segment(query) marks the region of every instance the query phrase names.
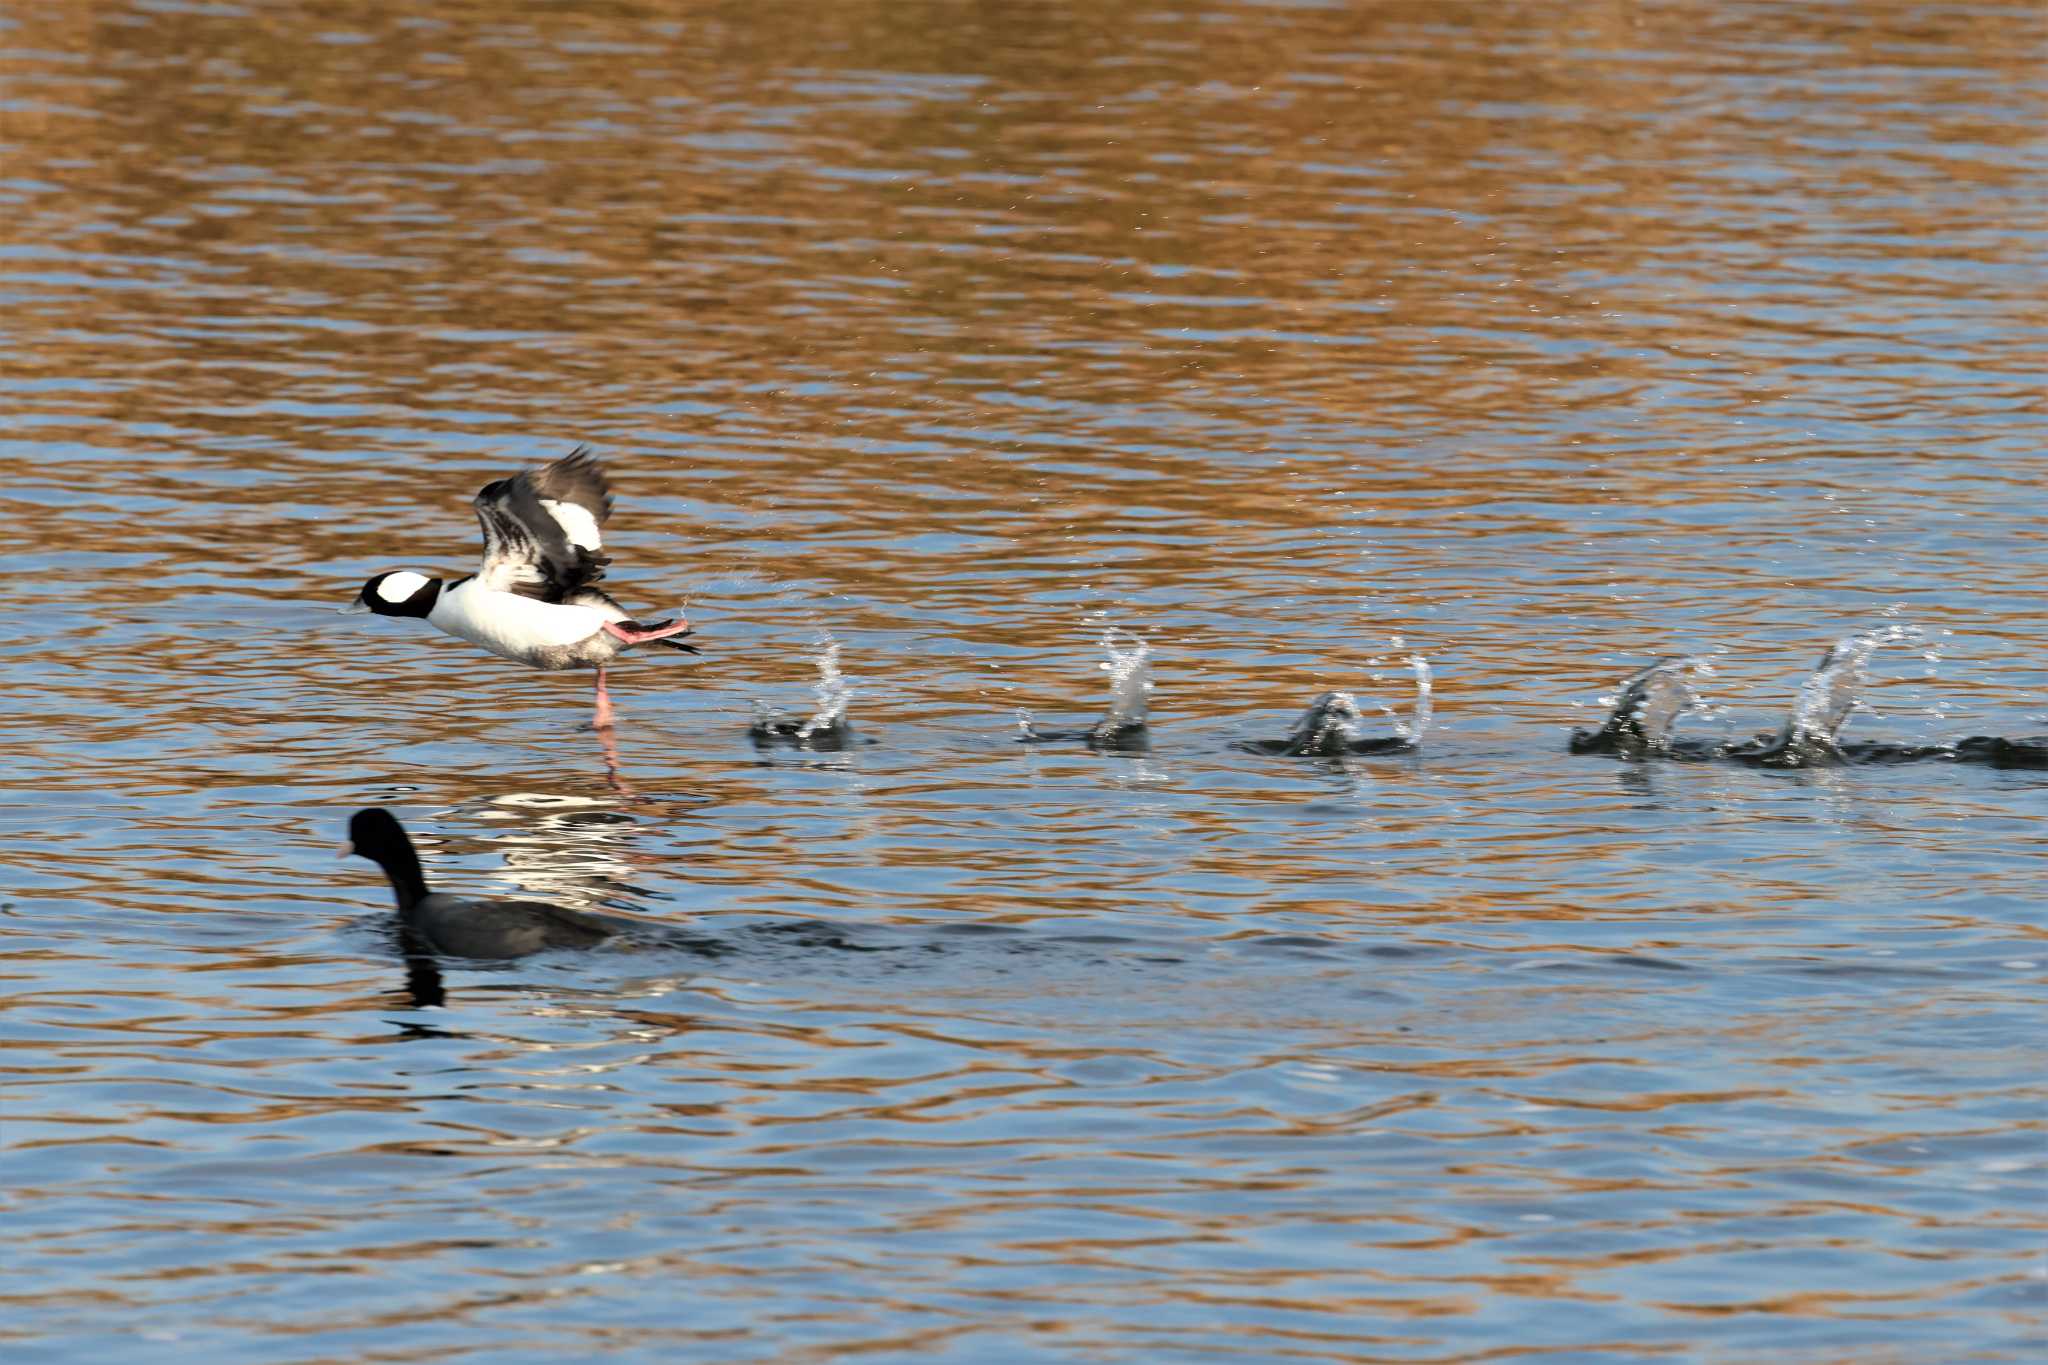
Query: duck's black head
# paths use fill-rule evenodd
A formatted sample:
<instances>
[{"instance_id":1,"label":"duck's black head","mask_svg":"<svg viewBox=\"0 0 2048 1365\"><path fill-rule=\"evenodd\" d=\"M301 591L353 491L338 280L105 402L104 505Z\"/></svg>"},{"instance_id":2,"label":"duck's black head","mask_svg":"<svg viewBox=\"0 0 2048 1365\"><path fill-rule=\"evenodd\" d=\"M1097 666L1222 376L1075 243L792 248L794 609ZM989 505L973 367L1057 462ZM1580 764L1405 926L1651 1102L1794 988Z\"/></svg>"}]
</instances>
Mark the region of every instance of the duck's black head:
<instances>
[{"instance_id":1,"label":"duck's black head","mask_svg":"<svg viewBox=\"0 0 2048 1365\"><path fill-rule=\"evenodd\" d=\"M442 581L407 569L379 574L368 580L353 603L345 610L354 611L366 610L388 616L425 618L432 609L442 588Z\"/></svg>"},{"instance_id":2,"label":"duck's black head","mask_svg":"<svg viewBox=\"0 0 2048 1365\"><path fill-rule=\"evenodd\" d=\"M410 840L400 823L384 808L366 808L355 813L349 824L349 844L342 852L371 859L382 868L391 882L401 910L407 909L427 894L419 862Z\"/></svg>"}]
</instances>

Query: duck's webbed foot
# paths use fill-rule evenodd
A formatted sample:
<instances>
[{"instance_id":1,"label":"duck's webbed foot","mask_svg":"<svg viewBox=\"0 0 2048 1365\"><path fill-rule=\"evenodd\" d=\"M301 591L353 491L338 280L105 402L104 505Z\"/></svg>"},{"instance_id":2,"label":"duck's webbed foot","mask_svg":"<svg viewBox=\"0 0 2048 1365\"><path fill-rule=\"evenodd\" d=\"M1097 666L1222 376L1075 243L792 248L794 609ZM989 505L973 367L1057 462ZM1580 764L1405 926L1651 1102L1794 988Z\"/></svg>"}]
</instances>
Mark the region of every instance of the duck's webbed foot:
<instances>
[{"instance_id":1,"label":"duck's webbed foot","mask_svg":"<svg viewBox=\"0 0 2048 1365\"><path fill-rule=\"evenodd\" d=\"M601 629L626 645L636 645L691 634L692 630L686 619L678 618L673 621L644 625L634 622L606 622Z\"/></svg>"}]
</instances>

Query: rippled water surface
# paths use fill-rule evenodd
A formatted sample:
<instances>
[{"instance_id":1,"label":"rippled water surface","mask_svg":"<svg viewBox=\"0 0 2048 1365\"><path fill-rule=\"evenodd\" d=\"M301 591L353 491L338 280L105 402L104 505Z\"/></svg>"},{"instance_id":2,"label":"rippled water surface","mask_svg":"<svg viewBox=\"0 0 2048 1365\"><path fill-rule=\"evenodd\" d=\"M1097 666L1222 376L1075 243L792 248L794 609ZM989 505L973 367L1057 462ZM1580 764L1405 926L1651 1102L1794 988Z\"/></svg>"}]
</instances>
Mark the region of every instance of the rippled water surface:
<instances>
[{"instance_id":1,"label":"rippled water surface","mask_svg":"<svg viewBox=\"0 0 2048 1365\"><path fill-rule=\"evenodd\" d=\"M1790 772L1567 755L1565 734L1650 657L1706 655L1704 734L1775 726L1829 643L1886 624L1922 632L1876 653L1856 737L2043 733L2043 368L2048 359L2048 22L2037 3L769 4L21 0L0 14L0 680L11 703L0 723L0 1354L10 1361L709 1360L2039 1360L2048 1347L2042 774L1939 763ZM631 659L615 676L619 790L590 731L588 678L524 671L411 622L333 614L375 570L468 571L477 486L587 440L617 484L612 586L636 610L688 605L704 654ZM437 881L646 916L724 943L721 957L628 950L407 973L375 868L333 857L351 810L379 803L408 820ZM1413 697L1410 655L1434 669L1436 722L1418 755L1317 761L1243 752L1332 688L1390 727ZM1150 749L1017 743L1020 708L1046 733L1086 728L1109 703L1102 637L1151 647ZM832 642L864 745L831 755L748 743L755 701L801 717Z\"/></svg>"}]
</instances>

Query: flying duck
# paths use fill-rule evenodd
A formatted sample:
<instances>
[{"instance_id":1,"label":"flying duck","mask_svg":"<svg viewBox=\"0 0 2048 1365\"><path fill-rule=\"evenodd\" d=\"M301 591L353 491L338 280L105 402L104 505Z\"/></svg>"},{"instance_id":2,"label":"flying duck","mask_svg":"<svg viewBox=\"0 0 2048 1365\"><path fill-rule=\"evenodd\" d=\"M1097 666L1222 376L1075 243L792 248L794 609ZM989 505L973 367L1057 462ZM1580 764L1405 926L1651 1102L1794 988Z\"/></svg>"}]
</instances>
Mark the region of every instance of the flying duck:
<instances>
[{"instance_id":1,"label":"flying duck","mask_svg":"<svg viewBox=\"0 0 2048 1365\"><path fill-rule=\"evenodd\" d=\"M408 569L381 573L368 580L348 610L419 619L502 657L545 670L596 669L594 729L611 729L614 717L605 686L605 667L629 647L656 642L690 653L698 651L680 638L693 633L683 617L642 625L597 585L610 559L602 553L601 529L614 505L601 467L585 446L546 466L487 484L473 500L485 543L478 572L450 583Z\"/></svg>"},{"instance_id":2,"label":"flying duck","mask_svg":"<svg viewBox=\"0 0 2048 1365\"><path fill-rule=\"evenodd\" d=\"M428 891L412 842L396 818L383 808L366 808L355 813L349 824L350 841L341 852L367 858L379 864L391 883L401 923L430 953L480 959L512 959L549 949L590 948L620 936L626 923L538 901L477 898Z\"/></svg>"}]
</instances>

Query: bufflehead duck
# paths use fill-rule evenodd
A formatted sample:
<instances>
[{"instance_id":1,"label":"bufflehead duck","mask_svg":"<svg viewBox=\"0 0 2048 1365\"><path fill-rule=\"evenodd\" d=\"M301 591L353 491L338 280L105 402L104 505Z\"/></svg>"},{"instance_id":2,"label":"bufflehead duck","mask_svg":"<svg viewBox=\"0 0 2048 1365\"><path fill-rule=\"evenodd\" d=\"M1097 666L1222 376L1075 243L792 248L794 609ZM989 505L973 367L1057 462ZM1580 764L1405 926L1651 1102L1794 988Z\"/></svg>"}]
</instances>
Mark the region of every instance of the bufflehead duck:
<instances>
[{"instance_id":1,"label":"bufflehead duck","mask_svg":"<svg viewBox=\"0 0 2048 1365\"><path fill-rule=\"evenodd\" d=\"M427 950L440 955L482 959L512 959L555 948L591 948L622 935L625 923L538 901L465 897L428 891L416 853L402 825L383 807L358 810L349 823L350 840L342 854L366 857L381 866L392 886L401 923Z\"/></svg>"},{"instance_id":2,"label":"bufflehead duck","mask_svg":"<svg viewBox=\"0 0 2048 1365\"><path fill-rule=\"evenodd\" d=\"M684 618L642 625L596 585L610 559L602 553L601 529L614 505L602 469L587 447L581 446L548 466L487 484L473 500L485 541L479 571L451 583L406 569L371 577L347 610L425 619L441 631L472 642L502 657L547 670L593 668L597 673L594 727L604 731L614 724L605 684L605 667L628 647L654 642L695 654L696 648L679 638L693 633Z\"/></svg>"}]
</instances>

